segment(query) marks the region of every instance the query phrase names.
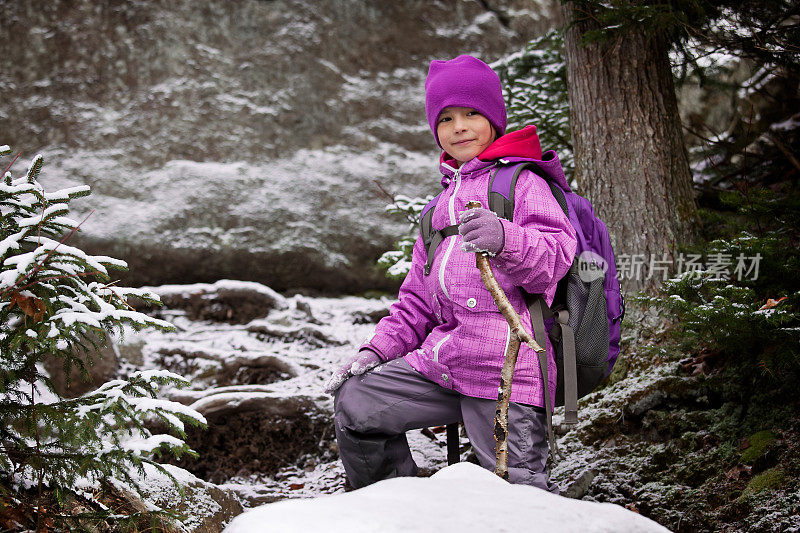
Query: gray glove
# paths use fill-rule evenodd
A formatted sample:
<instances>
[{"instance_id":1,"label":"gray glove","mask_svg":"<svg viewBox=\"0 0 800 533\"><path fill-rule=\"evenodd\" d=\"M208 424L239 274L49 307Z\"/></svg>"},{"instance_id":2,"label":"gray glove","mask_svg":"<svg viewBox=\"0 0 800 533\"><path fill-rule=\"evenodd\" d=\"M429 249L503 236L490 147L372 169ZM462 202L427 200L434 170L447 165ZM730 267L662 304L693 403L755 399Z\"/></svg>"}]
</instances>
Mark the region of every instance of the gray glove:
<instances>
[{"instance_id":1,"label":"gray glove","mask_svg":"<svg viewBox=\"0 0 800 533\"><path fill-rule=\"evenodd\" d=\"M340 368L334 372L325 387L325 392L332 393L337 389L350 377L356 375L360 375L377 366L382 362L381 358L374 352L369 349L362 349L356 355L352 357Z\"/></svg>"},{"instance_id":2,"label":"gray glove","mask_svg":"<svg viewBox=\"0 0 800 533\"><path fill-rule=\"evenodd\" d=\"M474 208L460 212L460 224L457 228L463 239L461 250L465 252L481 252L494 256L502 251L504 244L504 228L496 214L489 210L482 208Z\"/></svg>"}]
</instances>

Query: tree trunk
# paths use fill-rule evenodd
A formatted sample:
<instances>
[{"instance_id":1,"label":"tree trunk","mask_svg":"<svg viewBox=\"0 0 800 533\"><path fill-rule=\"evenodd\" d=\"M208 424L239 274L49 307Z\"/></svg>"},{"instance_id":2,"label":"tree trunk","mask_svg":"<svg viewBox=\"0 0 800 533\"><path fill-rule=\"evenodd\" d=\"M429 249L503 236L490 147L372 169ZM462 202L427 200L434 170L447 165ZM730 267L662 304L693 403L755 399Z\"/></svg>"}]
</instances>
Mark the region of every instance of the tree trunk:
<instances>
[{"instance_id":1,"label":"tree trunk","mask_svg":"<svg viewBox=\"0 0 800 533\"><path fill-rule=\"evenodd\" d=\"M660 285L668 264L672 263L677 246L692 240L697 221L697 211L668 56L669 42L666 35L656 29L639 28L604 42L583 46L578 42L586 31L597 27L596 22L569 2L564 7L567 24L577 21L565 34L565 45L576 180L582 193L592 202L598 215L608 226L617 257L623 289L630 292Z\"/></svg>"}]
</instances>

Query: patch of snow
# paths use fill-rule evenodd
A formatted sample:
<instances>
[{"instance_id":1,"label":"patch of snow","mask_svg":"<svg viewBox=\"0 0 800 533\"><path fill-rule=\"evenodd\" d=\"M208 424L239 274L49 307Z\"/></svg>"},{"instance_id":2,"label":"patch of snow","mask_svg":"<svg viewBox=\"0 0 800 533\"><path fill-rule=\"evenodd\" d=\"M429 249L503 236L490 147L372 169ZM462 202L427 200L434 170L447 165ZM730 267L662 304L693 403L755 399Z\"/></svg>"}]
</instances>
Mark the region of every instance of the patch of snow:
<instances>
[{"instance_id":1,"label":"patch of snow","mask_svg":"<svg viewBox=\"0 0 800 533\"><path fill-rule=\"evenodd\" d=\"M265 523L272 530L285 533L317 531L351 533L379 531L383 533L405 533L409 531L509 532L530 531L533 524L539 531L592 533L609 532L667 532L666 528L640 515L613 504L581 501L557 496L540 489L523 485L511 485L485 469L470 463L459 463L439 471L430 478L394 478L348 493L321 497L308 500L292 500L273 503L248 511L234 519L223 532L228 533L247 533L264 531Z\"/></svg>"},{"instance_id":2,"label":"patch of snow","mask_svg":"<svg viewBox=\"0 0 800 533\"><path fill-rule=\"evenodd\" d=\"M289 298L278 295L282 308L272 310L268 316L243 325L189 320L182 311L169 309L169 320L177 329L169 332L148 329L139 331L126 327L120 342L120 354L131 346L141 355L141 360L122 361L125 375L144 370L162 369L167 353L190 354L196 367L188 389L178 389L164 384L159 395L203 411L219 404L230 405L265 398L285 399L301 396L312 399L320 409L332 413L334 400L322 390L332 372L357 350L367 336L374 331L374 323L354 319L387 308L395 301L391 298L369 299L358 297L318 297L294 296ZM344 491L344 473L340 460L318 462L305 469L290 464L273 475L247 475L230 479L221 487L233 490L243 502L253 505L285 498L306 498ZM265 357L275 359L291 371L286 379L266 384L241 384L214 386L196 376L215 374L220 365L241 361L254 361ZM419 431L410 431L408 437L414 457L421 469L432 471L446 465L446 453L441 443L434 442ZM264 323L276 330L311 328L338 343L331 345L314 345L291 339L270 338L248 332L248 326ZM225 281L209 285L170 285L146 289L160 296L198 293L198 289L217 290L213 287L244 288L274 296L272 289L256 283ZM175 363L181 365L181 355L175 355ZM172 368L177 374L183 371L179 368ZM302 306L308 313L297 311Z\"/></svg>"},{"instance_id":3,"label":"patch of snow","mask_svg":"<svg viewBox=\"0 0 800 533\"><path fill-rule=\"evenodd\" d=\"M122 446L124 449L135 452L140 455L146 455L151 453L159 448L163 445L171 445L177 447L183 446L183 441L170 435L160 434L141 439L132 439L124 442Z\"/></svg>"},{"instance_id":4,"label":"patch of snow","mask_svg":"<svg viewBox=\"0 0 800 533\"><path fill-rule=\"evenodd\" d=\"M279 499L304 499L316 497L326 494L344 493L344 485L345 473L340 461L324 462L312 467L305 469L292 466L282 469L273 476L253 475L236 477L223 484L219 484L220 488L233 491L239 498L245 507L249 505L255 507L263 503L275 501Z\"/></svg>"},{"instance_id":5,"label":"patch of snow","mask_svg":"<svg viewBox=\"0 0 800 533\"><path fill-rule=\"evenodd\" d=\"M769 128L773 131L792 131L800 126L800 115L796 114L784 121L772 124Z\"/></svg>"}]
</instances>

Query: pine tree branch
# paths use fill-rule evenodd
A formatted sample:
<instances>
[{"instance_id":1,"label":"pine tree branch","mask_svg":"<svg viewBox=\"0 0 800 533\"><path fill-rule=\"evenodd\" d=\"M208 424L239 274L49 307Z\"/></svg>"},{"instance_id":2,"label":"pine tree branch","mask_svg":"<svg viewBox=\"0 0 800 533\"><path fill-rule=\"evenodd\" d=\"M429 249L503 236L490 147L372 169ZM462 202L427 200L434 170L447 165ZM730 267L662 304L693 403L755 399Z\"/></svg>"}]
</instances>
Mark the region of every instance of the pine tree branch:
<instances>
[{"instance_id":1,"label":"pine tree branch","mask_svg":"<svg viewBox=\"0 0 800 533\"><path fill-rule=\"evenodd\" d=\"M379 196L380 196L387 200L391 203L395 203L395 198L393 194L387 191L377 179L371 180L375 183L379 191Z\"/></svg>"},{"instance_id":2,"label":"pine tree branch","mask_svg":"<svg viewBox=\"0 0 800 533\"><path fill-rule=\"evenodd\" d=\"M68 452L63 451L59 452L41 451L37 452L36 446L10 446L4 443L3 450L10 456L15 456L26 457L32 453L37 453L43 458L55 459L72 460L78 461L89 457L93 457L97 454L92 453Z\"/></svg>"},{"instance_id":3,"label":"pine tree branch","mask_svg":"<svg viewBox=\"0 0 800 533\"><path fill-rule=\"evenodd\" d=\"M17 154L11 162L5 169L3 172L3 176L5 176L6 173L16 161L19 157L21 155L21 151L17 153Z\"/></svg>"},{"instance_id":4,"label":"pine tree branch","mask_svg":"<svg viewBox=\"0 0 800 533\"><path fill-rule=\"evenodd\" d=\"M43 268L46 261L48 260L61 244L63 244L75 234L83 223L94 213L93 209L81 222L70 231L70 233L63 237L55 247L51 250L48 253L36 266L33 271L20 280L19 280L13 285L0 292L0 299L11 290L20 290L22 289L17 289L18 285L37 273ZM31 286L37 282L33 282L25 286Z\"/></svg>"},{"instance_id":5,"label":"pine tree branch","mask_svg":"<svg viewBox=\"0 0 800 533\"><path fill-rule=\"evenodd\" d=\"M88 187L47 194L36 179L41 167L42 156L36 156L26 175L26 180L13 184L9 171L5 173L0 201L3 205L4 262L13 270L3 269L8 282L0 290L0 319L10 331L0 339L0 362L3 394L0 400L0 465L33 487L30 514L32 528L49 530L59 505L79 477L94 480L121 479L143 493L135 478L136 468L143 477L145 464L160 469L150 456L171 452L177 457L194 453L182 439L166 433L153 434L145 424L149 416L160 418L168 431L185 438L184 424L205 427L207 421L194 410L158 396L159 384L173 383L182 387L189 382L165 369L136 372L127 380L111 380L89 395L66 401L53 388L51 380L37 369L44 354L55 354L64 360L65 376L77 365L84 375L86 366L81 358L82 349L90 362L93 351L102 342L93 334L124 326L169 328L168 323L131 310L125 299L132 295L156 302L158 296L143 290L115 287L106 274L105 266L122 266L122 262L112 258L94 257L65 244L94 212L90 212L79 224L61 216L69 211L67 203L82 192L89 192ZM53 322L49 330L39 322L34 335L26 329L29 315L38 323L37 313L49 310L58 313L65 308L72 315L60 323ZM97 514L97 520L112 517L117 524L127 518L107 507ZM45 388L54 392L57 400L45 403L39 395ZM47 487L52 487L56 502L50 506ZM98 276L99 281L90 283L83 281L85 276ZM154 515L145 508L141 516ZM19 317L15 304L23 314Z\"/></svg>"},{"instance_id":6,"label":"pine tree branch","mask_svg":"<svg viewBox=\"0 0 800 533\"><path fill-rule=\"evenodd\" d=\"M395 195L387 191L381 184L378 180L373 180L379 190L380 196L387 200L393 205L397 206L397 200ZM414 216L405 210L399 209L404 215L409 222L413 224L417 224L418 220L414 218Z\"/></svg>"},{"instance_id":7,"label":"pine tree branch","mask_svg":"<svg viewBox=\"0 0 800 533\"><path fill-rule=\"evenodd\" d=\"M768 132L767 136L772 140L775 145L787 158L794 167L800 172L800 162L797 158L785 143L783 143L776 133L772 132Z\"/></svg>"},{"instance_id":8,"label":"pine tree branch","mask_svg":"<svg viewBox=\"0 0 800 533\"><path fill-rule=\"evenodd\" d=\"M96 271L83 272L72 274L66 274L57 276L53 276L41 278L31 282L23 286L17 288L15 292L19 292L37 284L47 281L51 281L61 279L71 279L75 277L85 277L102 274L100 272L95 270ZM0 298L6 293L0 293ZM12 286L9 290L14 288Z\"/></svg>"}]
</instances>

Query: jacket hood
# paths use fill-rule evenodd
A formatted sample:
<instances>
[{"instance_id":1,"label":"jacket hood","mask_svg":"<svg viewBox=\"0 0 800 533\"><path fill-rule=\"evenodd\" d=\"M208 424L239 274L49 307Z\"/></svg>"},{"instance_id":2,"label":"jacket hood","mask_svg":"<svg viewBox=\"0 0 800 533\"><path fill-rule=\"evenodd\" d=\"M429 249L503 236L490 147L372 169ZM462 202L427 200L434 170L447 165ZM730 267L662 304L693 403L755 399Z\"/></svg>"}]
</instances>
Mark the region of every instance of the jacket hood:
<instances>
[{"instance_id":1,"label":"jacket hood","mask_svg":"<svg viewBox=\"0 0 800 533\"><path fill-rule=\"evenodd\" d=\"M496 140L481 153L478 158L484 161L488 161L508 157L522 157L528 159L541 160L542 152L536 126L534 125L529 125L520 130L503 135Z\"/></svg>"}]
</instances>

